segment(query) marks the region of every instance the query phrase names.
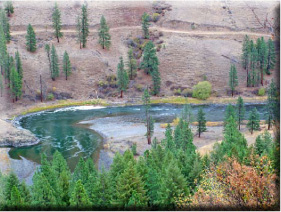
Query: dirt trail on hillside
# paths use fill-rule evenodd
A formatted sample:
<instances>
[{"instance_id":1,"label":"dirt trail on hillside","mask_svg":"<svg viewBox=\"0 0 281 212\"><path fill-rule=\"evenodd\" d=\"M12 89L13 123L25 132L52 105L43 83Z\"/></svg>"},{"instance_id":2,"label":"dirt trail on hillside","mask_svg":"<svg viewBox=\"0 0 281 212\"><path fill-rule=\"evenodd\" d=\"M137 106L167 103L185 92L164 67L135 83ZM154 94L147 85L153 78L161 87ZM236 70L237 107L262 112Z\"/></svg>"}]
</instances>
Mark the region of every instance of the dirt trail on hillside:
<instances>
[{"instance_id":1,"label":"dirt trail on hillside","mask_svg":"<svg viewBox=\"0 0 281 212\"><path fill-rule=\"evenodd\" d=\"M158 31L174 33L179 34L200 35L247 35L245 34L252 36L262 36L268 37L272 36L266 33L260 33L241 31L190 31L178 30L170 29L159 27L150 27L150 30L158 30ZM110 31L126 30L131 29L141 29L141 26L124 26L122 27L110 28ZM11 35L22 35L26 34L26 31L15 31L11 32ZM66 33L74 33L77 31L75 30L69 29L67 30L61 30L61 32ZM49 30L47 31L45 30L47 29L35 29L36 34L37 33L46 32L50 32ZM97 28L93 30L90 30L90 32L98 32Z\"/></svg>"}]
</instances>

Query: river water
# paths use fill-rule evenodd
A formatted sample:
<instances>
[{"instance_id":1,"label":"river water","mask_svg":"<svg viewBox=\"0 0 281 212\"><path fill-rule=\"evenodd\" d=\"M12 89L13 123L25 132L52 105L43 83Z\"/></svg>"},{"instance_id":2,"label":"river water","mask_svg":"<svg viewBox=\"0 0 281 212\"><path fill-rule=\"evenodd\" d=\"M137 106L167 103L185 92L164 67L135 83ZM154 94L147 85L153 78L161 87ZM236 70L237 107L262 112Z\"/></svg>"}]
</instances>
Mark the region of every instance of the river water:
<instances>
[{"instance_id":1,"label":"river water","mask_svg":"<svg viewBox=\"0 0 281 212\"><path fill-rule=\"evenodd\" d=\"M52 154L57 150L61 152L67 161L72 171L81 156L85 158L91 157L97 162L99 158L99 151L103 139L101 135L93 130L96 129L89 129L87 125L78 123L80 122L92 120L93 124L97 120L107 119L112 120L112 125L109 126L113 128L121 124L123 121L135 123L140 123L144 122L144 106L109 107L77 106L41 112L26 116L19 120L19 126L29 130L37 136L42 141L37 145L10 149L9 154L10 158L14 160L26 160L36 164L40 164L41 153L44 153L51 158ZM183 105L163 104L159 104L151 106L151 114L157 122L170 122L182 112ZM202 108L206 115L206 121L223 121L226 105L218 104L209 104L207 105L192 105L192 112L195 118L199 108ZM250 110L256 107L260 115L261 120L265 118L265 104L246 104L246 118ZM102 132L102 126L99 126L99 132ZM104 127L108 127L108 124Z\"/></svg>"}]
</instances>

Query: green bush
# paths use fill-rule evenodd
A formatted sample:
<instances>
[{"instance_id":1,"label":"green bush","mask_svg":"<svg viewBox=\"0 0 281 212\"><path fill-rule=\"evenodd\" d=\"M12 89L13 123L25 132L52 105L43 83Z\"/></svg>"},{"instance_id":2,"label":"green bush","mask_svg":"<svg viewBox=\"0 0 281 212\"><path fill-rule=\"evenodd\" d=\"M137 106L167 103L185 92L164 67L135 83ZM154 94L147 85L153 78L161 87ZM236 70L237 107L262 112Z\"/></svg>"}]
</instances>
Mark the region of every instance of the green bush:
<instances>
[{"instance_id":1,"label":"green bush","mask_svg":"<svg viewBox=\"0 0 281 212\"><path fill-rule=\"evenodd\" d=\"M265 88L260 88L258 91L258 96L264 96L265 94Z\"/></svg>"},{"instance_id":2,"label":"green bush","mask_svg":"<svg viewBox=\"0 0 281 212\"><path fill-rule=\"evenodd\" d=\"M137 145L138 144L134 143L131 148L133 155L137 155L137 149L136 151Z\"/></svg>"},{"instance_id":3,"label":"green bush","mask_svg":"<svg viewBox=\"0 0 281 212\"><path fill-rule=\"evenodd\" d=\"M143 85L141 84L137 84L135 87L137 91L142 92L144 89Z\"/></svg>"},{"instance_id":4,"label":"green bush","mask_svg":"<svg viewBox=\"0 0 281 212\"><path fill-rule=\"evenodd\" d=\"M206 81L201 81L203 82L199 82L198 84L193 87L193 91L192 96L196 98L204 100L208 98L210 95L212 91L212 86L210 82Z\"/></svg>"},{"instance_id":5,"label":"green bush","mask_svg":"<svg viewBox=\"0 0 281 212\"><path fill-rule=\"evenodd\" d=\"M104 88L106 88L108 86L108 82L104 81L102 81L102 80L98 82L98 86Z\"/></svg>"},{"instance_id":6,"label":"green bush","mask_svg":"<svg viewBox=\"0 0 281 212\"><path fill-rule=\"evenodd\" d=\"M153 13L152 17L152 21L155 22L157 22L160 18L160 14L158 13Z\"/></svg>"},{"instance_id":7,"label":"green bush","mask_svg":"<svg viewBox=\"0 0 281 212\"><path fill-rule=\"evenodd\" d=\"M54 95L51 93L50 92L47 96L47 100L53 100L54 99Z\"/></svg>"},{"instance_id":8,"label":"green bush","mask_svg":"<svg viewBox=\"0 0 281 212\"><path fill-rule=\"evenodd\" d=\"M179 87L178 89L174 89L174 95L181 95L181 89Z\"/></svg>"},{"instance_id":9,"label":"green bush","mask_svg":"<svg viewBox=\"0 0 281 212\"><path fill-rule=\"evenodd\" d=\"M188 88L184 89L181 93L182 96L187 97L192 97L192 90Z\"/></svg>"}]
</instances>

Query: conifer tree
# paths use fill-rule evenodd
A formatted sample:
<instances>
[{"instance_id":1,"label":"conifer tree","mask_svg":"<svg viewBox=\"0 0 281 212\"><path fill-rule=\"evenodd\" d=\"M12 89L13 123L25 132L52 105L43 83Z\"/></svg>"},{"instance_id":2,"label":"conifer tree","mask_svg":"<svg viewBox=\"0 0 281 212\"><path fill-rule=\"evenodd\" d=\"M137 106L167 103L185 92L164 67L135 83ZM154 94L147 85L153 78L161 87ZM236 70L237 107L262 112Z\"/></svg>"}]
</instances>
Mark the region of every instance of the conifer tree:
<instances>
[{"instance_id":1,"label":"conifer tree","mask_svg":"<svg viewBox=\"0 0 281 212\"><path fill-rule=\"evenodd\" d=\"M255 108L250 112L249 119L247 125L247 127L251 133L252 135L253 133L254 130L258 130L260 129L260 125L259 123L260 121L258 112L256 108Z\"/></svg>"},{"instance_id":2,"label":"conifer tree","mask_svg":"<svg viewBox=\"0 0 281 212\"><path fill-rule=\"evenodd\" d=\"M10 15L14 13L14 9L13 5L11 1L9 1L5 2L5 5L4 5L6 13L7 13L8 17L12 16Z\"/></svg>"},{"instance_id":3,"label":"conifer tree","mask_svg":"<svg viewBox=\"0 0 281 212\"><path fill-rule=\"evenodd\" d=\"M60 174L58 180L58 187L60 203L63 207L68 206L69 206L70 202L70 194L69 196L70 190L70 174L67 170L63 170Z\"/></svg>"},{"instance_id":4,"label":"conifer tree","mask_svg":"<svg viewBox=\"0 0 281 212\"><path fill-rule=\"evenodd\" d=\"M2 73L0 73L0 91L1 95L0 95L2 98L3 88L4 90L4 85L3 80Z\"/></svg>"},{"instance_id":5,"label":"conifer tree","mask_svg":"<svg viewBox=\"0 0 281 212\"><path fill-rule=\"evenodd\" d=\"M161 85L161 79L160 74L158 70L158 66L157 68L156 66L152 73L153 87L153 94L155 95L159 94Z\"/></svg>"},{"instance_id":6,"label":"conifer tree","mask_svg":"<svg viewBox=\"0 0 281 212\"><path fill-rule=\"evenodd\" d=\"M10 173L6 179L6 184L5 182L4 190L5 200L9 202L10 200L11 202L11 195L13 187L14 187L18 188L20 184L20 183L16 175L12 172L13 173Z\"/></svg>"},{"instance_id":7,"label":"conifer tree","mask_svg":"<svg viewBox=\"0 0 281 212\"><path fill-rule=\"evenodd\" d=\"M133 55L133 50L131 47L128 52L128 60L127 65L128 69L128 73L130 80L134 80L132 79L136 76L136 72L137 66L136 61Z\"/></svg>"},{"instance_id":8,"label":"conifer tree","mask_svg":"<svg viewBox=\"0 0 281 212\"><path fill-rule=\"evenodd\" d=\"M117 192L116 198L117 196L116 202L119 206L124 207L129 209L133 209L146 208L147 206L147 201L146 192L144 188L144 184L141 178L137 172L132 162L129 162L126 169L125 170L120 176L118 179L117 184L117 188L119 188L115 191Z\"/></svg>"},{"instance_id":9,"label":"conifer tree","mask_svg":"<svg viewBox=\"0 0 281 212\"><path fill-rule=\"evenodd\" d=\"M193 118L191 105L187 103L187 98L186 101L186 105L185 103L182 111L181 117L185 122L190 123L192 122Z\"/></svg>"},{"instance_id":10,"label":"conifer tree","mask_svg":"<svg viewBox=\"0 0 281 212\"><path fill-rule=\"evenodd\" d=\"M146 13L145 12L142 16L142 27L144 39L149 39L149 24L150 26L149 21L149 15Z\"/></svg>"},{"instance_id":11,"label":"conifer tree","mask_svg":"<svg viewBox=\"0 0 281 212\"><path fill-rule=\"evenodd\" d=\"M267 90L267 120L266 120L268 125L268 129L269 131L273 123L275 110L276 110L277 90L277 89L274 82L272 80ZM278 109L279 111L279 108Z\"/></svg>"},{"instance_id":12,"label":"conifer tree","mask_svg":"<svg viewBox=\"0 0 281 212\"><path fill-rule=\"evenodd\" d=\"M102 16L100 21L99 38L99 43L102 47L104 50L106 47L108 50L111 44L111 37L109 33L109 28L106 22L106 20L102 14Z\"/></svg>"},{"instance_id":13,"label":"conifer tree","mask_svg":"<svg viewBox=\"0 0 281 212\"><path fill-rule=\"evenodd\" d=\"M258 58L259 62L261 84L263 87L263 82L264 76L263 76L266 64L267 64L267 57L268 51L266 43L264 40L263 36L260 40L260 45L258 54L259 54Z\"/></svg>"},{"instance_id":14,"label":"conifer tree","mask_svg":"<svg viewBox=\"0 0 281 212\"><path fill-rule=\"evenodd\" d=\"M84 184L82 185L86 184L88 176L88 174L89 174L87 169L86 168L85 162L83 158L81 157L78 162L75 168L74 172L72 176L72 180L74 183L78 181L79 179Z\"/></svg>"},{"instance_id":15,"label":"conifer tree","mask_svg":"<svg viewBox=\"0 0 281 212\"><path fill-rule=\"evenodd\" d=\"M18 98L20 98L22 94L21 87L21 80L19 75L15 68L16 67L12 67L11 69L10 76L10 85L9 83L11 97L13 100L13 102L18 100Z\"/></svg>"},{"instance_id":16,"label":"conifer tree","mask_svg":"<svg viewBox=\"0 0 281 212\"><path fill-rule=\"evenodd\" d=\"M52 165L51 163L52 167L52 168L56 177L57 178L61 177L60 176L64 171L69 172L69 169L66 161L62 155L59 151L56 151L53 156Z\"/></svg>"},{"instance_id":17,"label":"conifer tree","mask_svg":"<svg viewBox=\"0 0 281 212\"><path fill-rule=\"evenodd\" d=\"M75 208L79 208L80 209L85 208L89 206L89 200L86 192L81 180L78 180L75 185L75 187L73 193L71 194L70 205Z\"/></svg>"},{"instance_id":18,"label":"conifer tree","mask_svg":"<svg viewBox=\"0 0 281 212\"><path fill-rule=\"evenodd\" d=\"M71 66L70 60L67 52L65 51L63 58L63 72L64 70L66 81L67 79L67 77L70 76L72 67Z\"/></svg>"},{"instance_id":19,"label":"conifer tree","mask_svg":"<svg viewBox=\"0 0 281 212\"><path fill-rule=\"evenodd\" d=\"M11 204L13 209L20 209L22 204L22 200L21 195L17 187L15 186L13 186L11 193Z\"/></svg>"},{"instance_id":20,"label":"conifer tree","mask_svg":"<svg viewBox=\"0 0 281 212\"><path fill-rule=\"evenodd\" d=\"M276 60L276 56L275 49L273 41L272 41L270 37L268 41L267 42L267 46L268 51L267 53L266 68L266 72L269 76L271 74L270 70L274 69L275 64Z\"/></svg>"},{"instance_id":21,"label":"conifer tree","mask_svg":"<svg viewBox=\"0 0 281 212\"><path fill-rule=\"evenodd\" d=\"M228 104L225 111L224 126L226 126L228 119L232 116L236 121L236 117L237 117L235 109L233 105L229 104Z\"/></svg>"},{"instance_id":22,"label":"conifer tree","mask_svg":"<svg viewBox=\"0 0 281 212\"><path fill-rule=\"evenodd\" d=\"M144 93L142 99L144 107L145 107L145 111L146 125L147 130L146 135L148 142L149 146L151 143L151 137L153 136L154 130L154 121L149 112L150 110L150 106L151 102L150 101L150 96L147 88L146 90L145 88Z\"/></svg>"},{"instance_id":23,"label":"conifer tree","mask_svg":"<svg viewBox=\"0 0 281 212\"><path fill-rule=\"evenodd\" d=\"M54 31L55 37L56 37L58 42L59 42L59 37L60 39L63 35L63 33L61 31L62 24L61 23L61 14L57 4L56 2L55 5L54 10L52 16L53 26L55 33Z\"/></svg>"},{"instance_id":24,"label":"conifer tree","mask_svg":"<svg viewBox=\"0 0 281 212\"><path fill-rule=\"evenodd\" d=\"M250 40L248 36L249 35L245 35L243 42L242 53L242 60L243 68L246 70L247 74L247 88L249 85L249 77L248 79L249 73L250 57L251 52L250 45Z\"/></svg>"},{"instance_id":25,"label":"conifer tree","mask_svg":"<svg viewBox=\"0 0 281 212\"><path fill-rule=\"evenodd\" d=\"M238 81L237 72L235 65L232 64L229 72L229 85L231 90L232 96L233 97L235 89L235 87L239 86L238 85Z\"/></svg>"},{"instance_id":26,"label":"conifer tree","mask_svg":"<svg viewBox=\"0 0 281 212\"><path fill-rule=\"evenodd\" d=\"M169 123L168 125L165 132L165 139L162 140L162 145L164 146L166 150L169 150L173 152L174 151L176 147L173 139L173 132L171 128L171 126Z\"/></svg>"},{"instance_id":27,"label":"conifer tree","mask_svg":"<svg viewBox=\"0 0 281 212\"><path fill-rule=\"evenodd\" d=\"M5 35L3 29L3 27L0 23L0 60L1 70L1 74L5 74L4 73L3 69L5 68L5 64L7 63L7 54L8 56L7 49L6 40ZM5 78L7 77L6 75Z\"/></svg>"},{"instance_id":28,"label":"conifer tree","mask_svg":"<svg viewBox=\"0 0 281 212\"><path fill-rule=\"evenodd\" d=\"M6 42L10 42L11 38L10 31L10 27L9 20L6 13L3 9L0 9L0 24L2 25L4 32L6 40Z\"/></svg>"},{"instance_id":29,"label":"conifer tree","mask_svg":"<svg viewBox=\"0 0 281 212\"><path fill-rule=\"evenodd\" d=\"M243 98L240 96L239 95L236 106L237 110L237 114L238 120L237 118L239 129L240 131L240 128L241 124L244 119L245 112L245 108Z\"/></svg>"},{"instance_id":30,"label":"conifer tree","mask_svg":"<svg viewBox=\"0 0 281 212\"><path fill-rule=\"evenodd\" d=\"M15 54L15 63L16 69L21 80L23 79L23 71L22 64L19 52L17 51Z\"/></svg>"},{"instance_id":31,"label":"conifer tree","mask_svg":"<svg viewBox=\"0 0 281 212\"><path fill-rule=\"evenodd\" d=\"M52 45L51 52L51 77L54 82L55 80L59 75L59 71L58 56L54 45Z\"/></svg>"},{"instance_id":32,"label":"conifer tree","mask_svg":"<svg viewBox=\"0 0 281 212\"><path fill-rule=\"evenodd\" d=\"M123 98L123 92L127 90L128 84L128 77L127 73L124 68L124 64L123 59L124 58L120 57L120 61L118 65L117 72L117 82L119 90L121 93L120 98Z\"/></svg>"},{"instance_id":33,"label":"conifer tree","mask_svg":"<svg viewBox=\"0 0 281 212\"><path fill-rule=\"evenodd\" d=\"M30 23L27 28L26 42L26 46L27 50L31 52L35 52L37 47L36 46L36 36L34 31Z\"/></svg>"},{"instance_id":34,"label":"conifer tree","mask_svg":"<svg viewBox=\"0 0 281 212\"><path fill-rule=\"evenodd\" d=\"M82 20L80 15L78 15L76 21L76 26L77 40L79 43L80 49L82 49L82 42L83 40L82 37L83 39L82 34L83 36L82 31Z\"/></svg>"},{"instance_id":35,"label":"conifer tree","mask_svg":"<svg viewBox=\"0 0 281 212\"><path fill-rule=\"evenodd\" d=\"M198 124L197 127L197 131L199 135L199 139L200 137L200 136L202 133L207 131L206 124L205 113L203 111L201 107L198 112L197 119Z\"/></svg>"},{"instance_id":36,"label":"conifer tree","mask_svg":"<svg viewBox=\"0 0 281 212\"><path fill-rule=\"evenodd\" d=\"M273 144L271 134L267 131L266 130L263 134L259 135L258 136L256 139L255 146L254 144L256 155L257 153L260 157L261 156L265 154L269 154Z\"/></svg>"},{"instance_id":37,"label":"conifer tree","mask_svg":"<svg viewBox=\"0 0 281 212\"><path fill-rule=\"evenodd\" d=\"M50 49L50 45L49 44L45 44L45 51L46 51L49 63L50 74L51 73L52 75L51 66L51 62Z\"/></svg>"},{"instance_id":38,"label":"conifer tree","mask_svg":"<svg viewBox=\"0 0 281 212\"><path fill-rule=\"evenodd\" d=\"M84 48L86 47L87 39L89 32L89 28L88 30L89 26L88 21L87 6L85 5L82 6L81 24L81 33L82 47Z\"/></svg>"},{"instance_id":39,"label":"conifer tree","mask_svg":"<svg viewBox=\"0 0 281 212\"><path fill-rule=\"evenodd\" d=\"M154 70L158 69L159 62L156 54L156 50L154 45L150 40L145 46L143 55L143 59L140 65L140 68L144 70L148 74L152 74Z\"/></svg>"}]
</instances>

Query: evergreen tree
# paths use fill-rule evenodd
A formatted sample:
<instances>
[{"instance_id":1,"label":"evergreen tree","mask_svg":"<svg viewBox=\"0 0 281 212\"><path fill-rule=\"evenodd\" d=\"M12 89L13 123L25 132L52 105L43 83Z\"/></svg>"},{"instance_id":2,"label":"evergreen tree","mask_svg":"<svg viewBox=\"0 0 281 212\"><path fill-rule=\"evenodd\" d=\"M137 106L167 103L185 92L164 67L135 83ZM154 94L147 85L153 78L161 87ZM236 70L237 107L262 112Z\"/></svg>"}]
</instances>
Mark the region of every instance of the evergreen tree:
<instances>
[{"instance_id":1,"label":"evergreen tree","mask_svg":"<svg viewBox=\"0 0 281 212\"><path fill-rule=\"evenodd\" d=\"M146 208L147 206L147 201L146 192L144 188L144 183L143 183L132 162L127 163L127 167L123 173L122 173L118 179L117 184L116 204L119 206L130 209L135 209Z\"/></svg>"},{"instance_id":2,"label":"evergreen tree","mask_svg":"<svg viewBox=\"0 0 281 212\"><path fill-rule=\"evenodd\" d=\"M235 109L233 105L229 104L228 104L225 111L224 123L224 127L226 126L228 119L232 116L236 121L236 117L237 117Z\"/></svg>"},{"instance_id":3,"label":"evergreen tree","mask_svg":"<svg viewBox=\"0 0 281 212\"><path fill-rule=\"evenodd\" d=\"M239 95L236 106L237 110L238 123L239 129L240 131L240 128L241 124L244 119L245 112L245 108L243 98L240 96Z\"/></svg>"},{"instance_id":4,"label":"evergreen tree","mask_svg":"<svg viewBox=\"0 0 281 212\"><path fill-rule=\"evenodd\" d=\"M186 105L185 103L182 111L181 117L185 122L190 123L191 123L193 118L191 105L189 104L187 104L187 99L186 101Z\"/></svg>"},{"instance_id":5,"label":"evergreen tree","mask_svg":"<svg viewBox=\"0 0 281 212\"><path fill-rule=\"evenodd\" d=\"M102 47L104 50L105 48L109 49L111 42L111 37L109 33L109 28L106 22L106 19L102 16L100 21L99 38L99 43Z\"/></svg>"},{"instance_id":6,"label":"evergreen tree","mask_svg":"<svg viewBox=\"0 0 281 212\"><path fill-rule=\"evenodd\" d=\"M54 45L52 45L51 52L51 77L54 82L55 80L59 75L59 71L58 56Z\"/></svg>"},{"instance_id":7,"label":"evergreen tree","mask_svg":"<svg viewBox=\"0 0 281 212\"><path fill-rule=\"evenodd\" d=\"M36 46L36 36L34 31L30 23L27 28L26 42L26 46L27 50L31 52L35 52L37 47Z\"/></svg>"},{"instance_id":8,"label":"evergreen tree","mask_svg":"<svg viewBox=\"0 0 281 212\"><path fill-rule=\"evenodd\" d=\"M14 13L14 9L13 5L11 1L9 1L5 2L5 5L4 5L6 13L7 13L8 17L12 16L10 15Z\"/></svg>"},{"instance_id":9,"label":"evergreen tree","mask_svg":"<svg viewBox=\"0 0 281 212\"><path fill-rule=\"evenodd\" d=\"M17 187L15 186L14 185L11 191L11 204L13 209L20 209L22 204L22 200L21 195Z\"/></svg>"},{"instance_id":10,"label":"evergreen tree","mask_svg":"<svg viewBox=\"0 0 281 212\"><path fill-rule=\"evenodd\" d=\"M235 65L232 64L229 72L229 85L232 93L232 97L233 95L235 90L235 86L236 87L238 86L238 82L237 71Z\"/></svg>"},{"instance_id":11,"label":"evergreen tree","mask_svg":"<svg viewBox=\"0 0 281 212\"><path fill-rule=\"evenodd\" d=\"M80 49L82 49L82 44L83 38L82 34L83 36L82 31L82 20L80 15L78 15L76 21L76 25L77 39L78 43L79 41Z\"/></svg>"},{"instance_id":12,"label":"evergreen tree","mask_svg":"<svg viewBox=\"0 0 281 212\"><path fill-rule=\"evenodd\" d=\"M63 35L61 31L62 24L61 23L61 14L57 4L56 2L55 5L54 10L52 16L53 26L55 33L54 31L55 37L56 37L58 42L59 42L59 37L60 39Z\"/></svg>"},{"instance_id":13,"label":"evergreen tree","mask_svg":"<svg viewBox=\"0 0 281 212\"><path fill-rule=\"evenodd\" d=\"M67 52L65 50L63 58L63 70L65 74L65 75L67 81L67 77L70 76L72 67L71 66L70 60Z\"/></svg>"},{"instance_id":14,"label":"evergreen tree","mask_svg":"<svg viewBox=\"0 0 281 212\"><path fill-rule=\"evenodd\" d=\"M5 73L5 69L3 72L4 67L5 68L7 61L6 62L7 58L7 54L8 55L7 51L6 40L5 35L3 29L3 27L0 23L0 62L1 70L1 74L4 74ZM7 76L4 77L7 78Z\"/></svg>"},{"instance_id":15,"label":"evergreen tree","mask_svg":"<svg viewBox=\"0 0 281 212\"><path fill-rule=\"evenodd\" d=\"M251 133L252 135L253 133L254 130L258 130L260 129L260 125L259 123L260 121L258 112L256 108L255 108L250 112L249 119L247 125L247 127Z\"/></svg>"},{"instance_id":16,"label":"evergreen tree","mask_svg":"<svg viewBox=\"0 0 281 212\"><path fill-rule=\"evenodd\" d=\"M269 154L271 149L273 145L271 134L267 131L266 131L261 135L259 135L256 139L255 146L254 144L256 155L257 153L260 157L261 156L265 154Z\"/></svg>"},{"instance_id":17,"label":"evergreen tree","mask_svg":"<svg viewBox=\"0 0 281 212\"><path fill-rule=\"evenodd\" d=\"M19 52L17 51L15 54L15 63L16 69L21 80L23 79L23 71L22 64Z\"/></svg>"},{"instance_id":18,"label":"evergreen tree","mask_svg":"<svg viewBox=\"0 0 281 212\"><path fill-rule=\"evenodd\" d=\"M131 47L128 52L128 60L127 65L128 69L128 73L130 80L134 80L132 79L136 76L136 72L137 66L136 61L133 55L133 50Z\"/></svg>"},{"instance_id":19,"label":"evergreen tree","mask_svg":"<svg viewBox=\"0 0 281 212\"><path fill-rule=\"evenodd\" d=\"M242 61L243 67L247 72L247 86L249 86L249 77L248 79L249 73L250 57L251 52L250 45L250 40L248 36L249 35L245 35L243 42L242 53Z\"/></svg>"},{"instance_id":20,"label":"evergreen tree","mask_svg":"<svg viewBox=\"0 0 281 212\"><path fill-rule=\"evenodd\" d=\"M207 131L206 127L206 123L205 114L202 109L201 107L198 112L197 119L198 124L197 127L197 131L199 135L199 139L200 137L200 136L202 133Z\"/></svg>"},{"instance_id":21,"label":"evergreen tree","mask_svg":"<svg viewBox=\"0 0 281 212\"><path fill-rule=\"evenodd\" d=\"M274 68L276 61L276 56L275 49L273 41L272 41L270 37L269 40L267 42L267 47L268 51L267 53L266 68L266 72L269 76L271 74L270 71L270 70L274 69Z\"/></svg>"},{"instance_id":22,"label":"evergreen tree","mask_svg":"<svg viewBox=\"0 0 281 212\"><path fill-rule=\"evenodd\" d=\"M10 31L10 27L9 20L7 16L7 13L2 9L0 9L0 24L2 25L6 40L6 42L10 42L11 38Z\"/></svg>"},{"instance_id":23,"label":"evergreen tree","mask_svg":"<svg viewBox=\"0 0 281 212\"><path fill-rule=\"evenodd\" d=\"M88 30L89 26L88 21L87 6L85 5L82 6L81 24L81 33L82 47L85 48L86 46L87 39L89 32L89 28Z\"/></svg>"},{"instance_id":24,"label":"evergreen tree","mask_svg":"<svg viewBox=\"0 0 281 212\"><path fill-rule=\"evenodd\" d=\"M255 46L253 41L251 39L250 44L251 53L250 56L250 63L251 73L249 73L249 80L250 86L254 87L258 82L256 75L256 73L255 73L258 67L258 52L256 46Z\"/></svg>"},{"instance_id":25,"label":"evergreen tree","mask_svg":"<svg viewBox=\"0 0 281 212\"><path fill-rule=\"evenodd\" d=\"M145 46L144 48L143 59L140 65L140 68L144 70L148 74L152 74L154 70L157 70L158 72L158 67L159 63L158 59L156 55L156 50L154 45L150 40Z\"/></svg>"},{"instance_id":26,"label":"evergreen tree","mask_svg":"<svg viewBox=\"0 0 281 212\"><path fill-rule=\"evenodd\" d=\"M166 148L164 149L169 150L173 152L175 149L176 148L175 145L173 137L173 132L169 123L168 125L165 132L165 139L162 140L162 145Z\"/></svg>"},{"instance_id":27,"label":"evergreen tree","mask_svg":"<svg viewBox=\"0 0 281 212\"><path fill-rule=\"evenodd\" d=\"M159 94L161 85L161 79L160 74L158 70L158 66L157 68L156 66L152 73L153 87L153 94L155 95Z\"/></svg>"},{"instance_id":28,"label":"evergreen tree","mask_svg":"<svg viewBox=\"0 0 281 212\"><path fill-rule=\"evenodd\" d=\"M59 178L61 174L65 171L70 173L66 160L63 158L62 154L58 151L56 151L53 156L53 160L51 166L52 164L52 170L54 171L56 178Z\"/></svg>"},{"instance_id":29,"label":"evergreen tree","mask_svg":"<svg viewBox=\"0 0 281 212\"><path fill-rule=\"evenodd\" d=\"M8 202L12 201L11 200L11 194L14 187L18 188L20 184L18 179L16 175L14 173L10 173L6 179L5 186L4 185L4 190L5 200Z\"/></svg>"},{"instance_id":30,"label":"evergreen tree","mask_svg":"<svg viewBox=\"0 0 281 212\"><path fill-rule=\"evenodd\" d=\"M81 180L78 180L75 185L75 187L73 193L71 194L70 203L71 206L78 209L78 208L81 209L85 208L89 206L89 200L86 192Z\"/></svg>"},{"instance_id":31,"label":"evergreen tree","mask_svg":"<svg viewBox=\"0 0 281 212\"><path fill-rule=\"evenodd\" d=\"M51 62L50 49L50 45L49 44L45 44L45 51L46 51L49 63L50 74L51 73L52 75L51 66Z\"/></svg>"},{"instance_id":32,"label":"evergreen tree","mask_svg":"<svg viewBox=\"0 0 281 212\"><path fill-rule=\"evenodd\" d=\"M11 97L13 100L13 102L18 100L18 98L20 98L22 94L21 87L21 80L19 75L15 68L16 67L12 67L11 69L10 76L10 86L9 84Z\"/></svg>"},{"instance_id":33,"label":"evergreen tree","mask_svg":"<svg viewBox=\"0 0 281 212\"><path fill-rule=\"evenodd\" d=\"M69 206L70 202L70 194L69 196L70 190L70 174L67 170L63 170L59 176L58 181L58 187L60 203L59 204L64 207Z\"/></svg>"},{"instance_id":34,"label":"evergreen tree","mask_svg":"<svg viewBox=\"0 0 281 212\"><path fill-rule=\"evenodd\" d=\"M78 179L79 181L80 179L83 184L84 185L85 185L87 181L87 179L89 175L88 168L87 170L86 165L84 159L81 157L78 162L78 163L75 168L72 178L72 180L74 183L78 181Z\"/></svg>"},{"instance_id":35,"label":"evergreen tree","mask_svg":"<svg viewBox=\"0 0 281 212\"><path fill-rule=\"evenodd\" d=\"M149 24L150 26L149 21L149 15L146 13L145 12L142 16L142 27L144 39L149 39Z\"/></svg>"},{"instance_id":36,"label":"evergreen tree","mask_svg":"<svg viewBox=\"0 0 281 212\"><path fill-rule=\"evenodd\" d=\"M277 107L276 108L277 93L277 89L274 82L273 83L273 79L272 82L270 84L268 89L267 90L268 95L267 96L267 119L268 129L269 131L273 123L274 118L274 114Z\"/></svg>"},{"instance_id":37,"label":"evergreen tree","mask_svg":"<svg viewBox=\"0 0 281 212\"><path fill-rule=\"evenodd\" d=\"M127 90L128 84L128 77L127 73L124 68L124 64L123 59L124 58L120 57L120 61L118 65L117 72L117 81L118 87L121 93L120 98L123 98L123 92Z\"/></svg>"},{"instance_id":38,"label":"evergreen tree","mask_svg":"<svg viewBox=\"0 0 281 212\"><path fill-rule=\"evenodd\" d=\"M4 87L3 78L1 72L0 75L0 89L1 95L0 95L2 98L2 95Z\"/></svg>"},{"instance_id":39,"label":"evergreen tree","mask_svg":"<svg viewBox=\"0 0 281 212\"><path fill-rule=\"evenodd\" d=\"M154 121L152 117L151 118L149 111L150 113L150 97L149 93L147 89L145 89L142 98L143 104L145 108L146 127L147 129L146 135L148 142L149 146L151 143L151 137L153 136L154 130Z\"/></svg>"},{"instance_id":40,"label":"evergreen tree","mask_svg":"<svg viewBox=\"0 0 281 212\"><path fill-rule=\"evenodd\" d=\"M258 53L259 54L258 56L260 72L261 85L263 86L263 82L264 76L263 76L266 64L267 64L267 57L268 51L266 43L264 40L263 36L260 40L260 45Z\"/></svg>"}]
</instances>

